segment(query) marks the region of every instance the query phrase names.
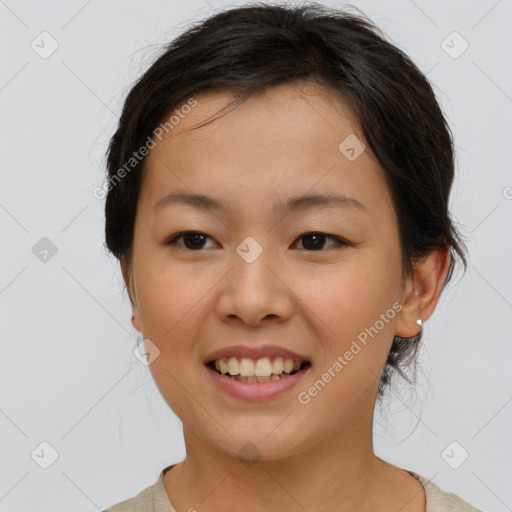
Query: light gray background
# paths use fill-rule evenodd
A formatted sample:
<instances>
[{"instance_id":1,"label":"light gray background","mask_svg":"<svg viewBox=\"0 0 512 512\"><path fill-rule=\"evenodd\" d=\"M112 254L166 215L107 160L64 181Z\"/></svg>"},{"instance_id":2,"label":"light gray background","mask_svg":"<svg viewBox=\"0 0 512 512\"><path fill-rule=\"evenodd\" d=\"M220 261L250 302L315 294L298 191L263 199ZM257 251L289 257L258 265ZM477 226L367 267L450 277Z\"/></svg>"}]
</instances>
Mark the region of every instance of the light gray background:
<instances>
[{"instance_id":1,"label":"light gray background","mask_svg":"<svg viewBox=\"0 0 512 512\"><path fill-rule=\"evenodd\" d=\"M1 248L0 283L1 346L0 371L0 511L96 511L132 496L153 483L164 466L180 461L185 455L180 423L158 393L149 372L132 353L138 339L130 321L131 312L117 261L103 249L103 202L93 198L93 190L103 182L104 154L125 96L134 80L150 65L160 45L176 36L190 24L225 6L245 3L217 0L171 1L56 1L36 2L0 0L0 48L1 170L0 209ZM511 344L512 288L511 279L512 157L510 133L512 115L511 30L511 1L397 1L355 1L431 79L453 131L457 148L457 179L450 199L454 217L469 238L470 266L463 280L457 275L426 324L418 386L412 394L407 387L395 387L383 411L376 410L375 451L381 458L415 471L487 512L512 510L512 442L510 433L512 420ZM470 44L467 50L454 60L440 44L455 30ZM45 30L59 43L56 51L44 60L30 45ZM55 244L58 253L43 263L31 250L45 236ZM470 456L458 469L451 469L441 454L455 440L454 458L460 458L464 448ZM39 466L50 459L53 449L59 456L47 470ZM342 3L322 2L340 8Z\"/></svg>"}]
</instances>

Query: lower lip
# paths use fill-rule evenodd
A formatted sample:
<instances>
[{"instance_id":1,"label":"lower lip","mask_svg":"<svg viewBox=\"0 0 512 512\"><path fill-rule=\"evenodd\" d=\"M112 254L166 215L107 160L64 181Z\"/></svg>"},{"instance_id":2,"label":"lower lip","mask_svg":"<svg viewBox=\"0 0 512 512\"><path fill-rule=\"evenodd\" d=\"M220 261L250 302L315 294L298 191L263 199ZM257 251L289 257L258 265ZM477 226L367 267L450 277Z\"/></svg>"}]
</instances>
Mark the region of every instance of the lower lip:
<instances>
[{"instance_id":1,"label":"lower lip","mask_svg":"<svg viewBox=\"0 0 512 512\"><path fill-rule=\"evenodd\" d=\"M292 375L286 377L282 377L278 380L263 382L246 382L227 377L206 366L205 367L215 383L223 390L230 395L236 398L253 401L263 400L278 397L298 384L301 379L310 371L311 363L306 368Z\"/></svg>"}]
</instances>

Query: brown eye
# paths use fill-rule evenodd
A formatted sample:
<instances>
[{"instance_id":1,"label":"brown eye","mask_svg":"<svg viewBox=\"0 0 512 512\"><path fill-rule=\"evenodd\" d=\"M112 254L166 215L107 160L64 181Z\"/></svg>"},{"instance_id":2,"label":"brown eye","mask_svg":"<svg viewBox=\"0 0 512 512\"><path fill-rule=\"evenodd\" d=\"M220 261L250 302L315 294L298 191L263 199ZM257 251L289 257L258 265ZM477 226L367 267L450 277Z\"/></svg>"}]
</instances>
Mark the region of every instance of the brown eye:
<instances>
[{"instance_id":1,"label":"brown eye","mask_svg":"<svg viewBox=\"0 0 512 512\"><path fill-rule=\"evenodd\" d=\"M312 232L301 235L298 240L303 240L302 249L310 252L314 251L318 252L338 246L349 245L347 242L335 236L319 232ZM188 231L175 234L164 244L167 246L175 245L181 248L192 251L199 251L208 247L204 246L207 240L212 238L204 233L192 231ZM325 247L326 241L331 242L331 246ZM178 243L181 239L183 243ZM333 241L335 245L332 245Z\"/></svg>"},{"instance_id":2,"label":"brown eye","mask_svg":"<svg viewBox=\"0 0 512 512\"><path fill-rule=\"evenodd\" d=\"M308 251L318 251L322 249L326 240L330 240L333 241L339 245L348 245L346 242L335 236L317 232L302 234L299 239L304 239L303 248Z\"/></svg>"},{"instance_id":3,"label":"brown eye","mask_svg":"<svg viewBox=\"0 0 512 512\"><path fill-rule=\"evenodd\" d=\"M167 245L177 245L188 250L195 251L203 249L204 244L207 238L212 239L207 235L200 232L188 231L190 232L185 232L179 233L175 235L164 244ZM176 240L183 239L183 244L178 244Z\"/></svg>"}]
</instances>

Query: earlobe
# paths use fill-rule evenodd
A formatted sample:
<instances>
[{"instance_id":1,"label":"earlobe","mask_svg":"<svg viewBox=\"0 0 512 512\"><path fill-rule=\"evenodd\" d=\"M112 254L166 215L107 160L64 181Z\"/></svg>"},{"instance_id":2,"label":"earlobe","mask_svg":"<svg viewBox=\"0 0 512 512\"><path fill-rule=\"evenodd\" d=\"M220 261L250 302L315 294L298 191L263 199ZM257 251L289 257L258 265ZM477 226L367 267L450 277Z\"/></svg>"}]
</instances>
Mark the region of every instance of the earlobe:
<instances>
[{"instance_id":1,"label":"earlobe","mask_svg":"<svg viewBox=\"0 0 512 512\"><path fill-rule=\"evenodd\" d=\"M449 246L440 246L423 258L416 262L412 276L407 279L402 296L402 307L395 328L395 334L402 337L411 337L416 335L421 331L421 326L432 314L437 304L452 262L452 258Z\"/></svg>"},{"instance_id":2,"label":"earlobe","mask_svg":"<svg viewBox=\"0 0 512 512\"><path fill-rule=\"evenodd\" d=\"M131 321L134 328L141 333L142 333L142 327L139 313L138 308L134 307L132 309L132 314Z\"/></svg>"}]
</instances>

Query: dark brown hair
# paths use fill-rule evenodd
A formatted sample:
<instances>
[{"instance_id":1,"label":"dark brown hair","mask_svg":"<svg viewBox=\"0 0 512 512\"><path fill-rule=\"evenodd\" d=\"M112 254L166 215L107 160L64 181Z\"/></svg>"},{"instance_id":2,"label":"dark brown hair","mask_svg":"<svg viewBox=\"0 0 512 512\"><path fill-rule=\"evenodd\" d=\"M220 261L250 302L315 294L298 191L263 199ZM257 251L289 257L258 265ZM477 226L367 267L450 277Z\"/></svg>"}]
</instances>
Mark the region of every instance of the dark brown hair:
<instances>
[{"instance_id":1,"label":"dark brown hair","mask_svg":"<svg viewBox=\"0 0 512 512\"><path fill-rule=\"evenodd\" d=\"M108 189L105 208L106 220L105 232L107 249L116 257L130 264L137 203L143 177L144 159L139 157L128 170L126 164L140 148L144 147L155 129L182 104L195 95L210 90L228 90L236 92L235 100L220 113L235 107L255 92L278 84L312 81L339 95L354 113L365 139L384 170L398 218L404 276L411 275L415 261L441 246L449 246L452 260L443 289L451 278L458 257L466 270L465 246L450 217L448 205L454 173L454 151L451 132L429 82L408 56L387 40L379 29L363 15L311 3L299 7L254 3L221 12L193 26L163 48L163 53L136 82L126 98L118 126L107 151ZM394 370L411 383L403 370L416 363L416 354L422 333L412 338L395 337L379 383L379 400Z\"/></svg>"}]
</instances>

